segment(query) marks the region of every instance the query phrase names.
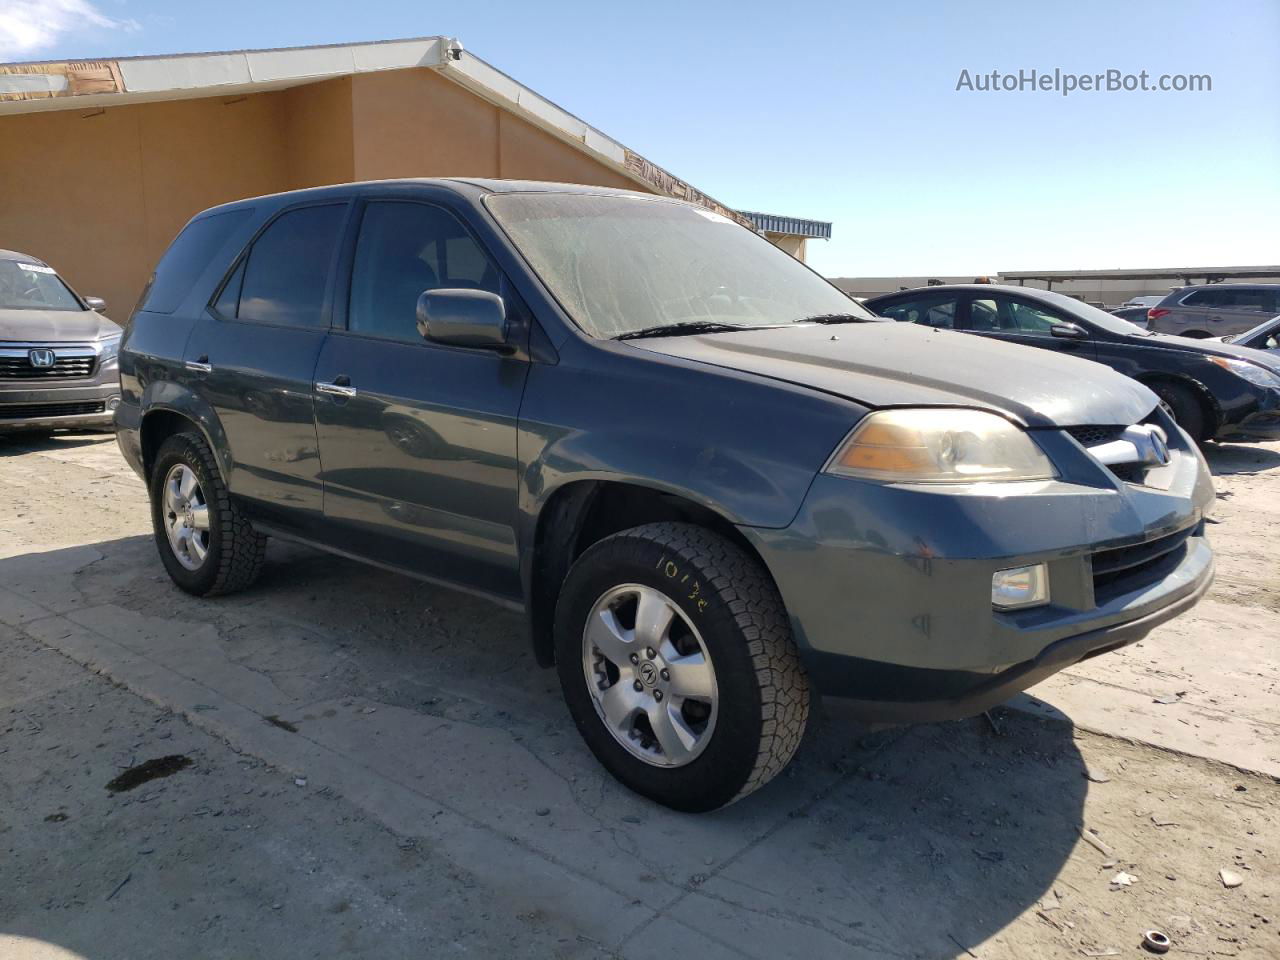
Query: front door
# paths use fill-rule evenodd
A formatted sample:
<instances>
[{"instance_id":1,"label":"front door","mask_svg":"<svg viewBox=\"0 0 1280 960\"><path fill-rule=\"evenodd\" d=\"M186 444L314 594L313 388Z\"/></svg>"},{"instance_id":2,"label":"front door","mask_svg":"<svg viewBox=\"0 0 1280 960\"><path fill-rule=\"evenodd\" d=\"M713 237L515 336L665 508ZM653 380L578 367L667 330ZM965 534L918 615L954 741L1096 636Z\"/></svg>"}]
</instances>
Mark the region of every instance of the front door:
<instances>
[{"instance_id":1,"label":"front door","mask_svg":"<svg viewBox=\"0 0 1280 960\"><path fill-rule=\"evenodd\" d=\"M188 374L215 409L230 449L228 487L256 517L281 526L309 528L321 519L322 497L312 386L314 369L329 328L328 302L335 258L349 203L329 202L290 208L271 221L237 263L187 342L184 361Z\"/></svg>"},{"instance_id":2,"label":"front door","mask_svg":"<svg viewBox=\"0 0 1280 960\"><path fill-rule=\"evenodd\" d=\"M528 363L490 351L439 345L424 340L416 326L416 303L423 290L442 288L483 289L509 297L499 271L460 220L442 207L416 201L374 200L364 206L353 253L349 289L337 311L346 313L322 348L316 370L316 421L322 467L325 518L337 545L371 559L515 600L521 596L516 540L517 490L516 426Z\"/></svg>"},{"instance_id":3,"label":"front door","mask_svg":"<svg viewBox=\"0 0 1280 960\"><path fill-rule=\"evenodd\" d=\"M1096 358L1096 348L1091 335L1082 339L1054 336L1051 329L1055 326L1069 324L1080 326L1078 322L1039 303L993 291L991 294L973 293L965 300L961 325L965 331L992 338L1078 356L1091 360Z\"/></svg>"}]
</instances>

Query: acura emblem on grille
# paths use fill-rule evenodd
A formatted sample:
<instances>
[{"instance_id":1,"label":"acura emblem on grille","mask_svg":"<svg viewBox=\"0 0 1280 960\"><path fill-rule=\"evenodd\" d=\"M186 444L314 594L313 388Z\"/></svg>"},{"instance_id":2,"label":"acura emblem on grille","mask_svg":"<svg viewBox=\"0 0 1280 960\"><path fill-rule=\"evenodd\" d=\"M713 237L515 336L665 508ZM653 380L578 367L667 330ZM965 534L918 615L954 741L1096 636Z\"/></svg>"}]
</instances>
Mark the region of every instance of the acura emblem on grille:
<instances>
[{"instance_id":1,"label":"acura emblem on grille","mask_svg":"<svg viewBox=\"0 0 1280 960\"><path fill-rule=\"evenodd\" d=\"M56 361L56 355L53 350L44 348L38 348L27 351L30 364L34 367L39 368L50 368L54 366Z\"/></svg>"},{"instance_id":2,"label":"acura emblem on grille","mask_svg":"<svg viewBox=\"0 0 1280 960\"><path fill-rule=\"evenodd\" d=\"M1158 425L1135 425L1125 429L1122 437L1134 445L1138 455L1138 461L1145 464L1167 465L1171 459L1164 432Z\"/></svg>"}]
</instances>

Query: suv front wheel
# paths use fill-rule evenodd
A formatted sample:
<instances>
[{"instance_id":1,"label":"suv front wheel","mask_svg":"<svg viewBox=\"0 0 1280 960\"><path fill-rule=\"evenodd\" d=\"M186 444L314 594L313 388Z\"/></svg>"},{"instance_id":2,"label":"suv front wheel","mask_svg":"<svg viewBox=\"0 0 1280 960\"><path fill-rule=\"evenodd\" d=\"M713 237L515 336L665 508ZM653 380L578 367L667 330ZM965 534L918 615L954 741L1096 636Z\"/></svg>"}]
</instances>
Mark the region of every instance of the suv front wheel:
<instances>
[{"instance_id":1,"label":"suv front wheel","mask_svg":"<svg viewBox=\"0 0 1280 960\"><path fill-rule=\"evenodd\" d=\"M730 540L698 526L675 522L649 524L618 533L591 546L575 563L563 585L556 613L556 659L561 684L571 715L588 746L612 775L633 790L677 810L700 812L724 806L763 786L788 764L801 741L809 711L809 688L776 587L757 561Z\"/></svg>"},{"instance_id":2,"label":"suv front wheel","mask_svg":"<svg viewBox=\"0 0 1280 960\"><path fill-rule=\"evenodd\" d=\"M203 436L195 433L178 433L166 439L159 449L150 476L150 495L154 534L161 560L172 580L182 589L199 597L229 593L245 588L255 580L264 562L266 538L256 531L229 496L212 453Z\"/></svg>"}]
</instances>

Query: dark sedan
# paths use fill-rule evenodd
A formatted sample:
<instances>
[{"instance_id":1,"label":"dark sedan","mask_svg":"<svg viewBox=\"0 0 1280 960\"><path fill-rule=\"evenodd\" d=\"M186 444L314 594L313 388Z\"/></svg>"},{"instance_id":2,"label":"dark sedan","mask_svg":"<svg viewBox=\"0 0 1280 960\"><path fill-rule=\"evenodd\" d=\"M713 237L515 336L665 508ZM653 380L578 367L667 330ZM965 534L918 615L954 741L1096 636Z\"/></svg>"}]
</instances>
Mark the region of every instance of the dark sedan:
<instances>
[{"instance_id":1,"label":"dark sedan","mask_svg":"<svg viewBox=\"0 0 1280 960\"><path fill-rule=\"evenodd\" d=\"M1230 343L1150 333L1111 314L1055 292L1015 286L985 285L940 285L871 298L864 306L890 319L956 330L1095 360L1150 386L1169 407L1180 425L1196 440L1280 440L1280 356Z\"/></svg>"}]
</instances>

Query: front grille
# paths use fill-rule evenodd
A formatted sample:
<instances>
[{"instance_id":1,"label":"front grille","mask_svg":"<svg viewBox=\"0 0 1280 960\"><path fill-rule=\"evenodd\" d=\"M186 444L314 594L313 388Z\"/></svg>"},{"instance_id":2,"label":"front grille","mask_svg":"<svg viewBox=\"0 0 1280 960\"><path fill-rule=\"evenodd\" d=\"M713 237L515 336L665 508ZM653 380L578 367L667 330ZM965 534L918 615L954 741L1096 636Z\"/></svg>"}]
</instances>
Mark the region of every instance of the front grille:
<instances>
[{"instance_id":1,"label":"front grille","mask_svg":"<svg viewBox=\"0 0 1280 960\"><path fill-rule=\"evenodd\" d=\"M54 365L50 367L34 367L27 356L0 356L0 380L53 379L76 379L92 377L94 371L96 358L91 355L56 357Z\"/></svg>"},{"instance_id":2,"label":"front grille","mask_svg":"<svg viewBox=\"0 0 1280 960\"><path fill-rule=\"evenodd\" d=\"M33 419L68 416L79 416L104 413L105 409L105 401L89 401L28 404L0 404L0 420L25 419Z\"/></svg>"},{"instance_id":3,"label":"front grille","mask_svg":"<svg viewBox=\"0 0 1280 960\"><path fill-rule=\"evenodd\" d=\"M1204 525L1200 524L1157 539L1094 553L1092 559L1095 601L1099 606L1113 598L1158 581L1178 566L1186 556L1189 538L1201 534Z\"/></svg>"},{"instance_id":4,"label":"front grille","mask_svg":"<svg viewBox=\"0 0 1280 960\"><path fill-rule=\"evenodd\" d=\"M1083 446L1087 447L1100 445L1119 439L1125 428L1124 426L1099 425L1085 425L1065 428L1067 432Z\"/></svg>"}]
</instances>

